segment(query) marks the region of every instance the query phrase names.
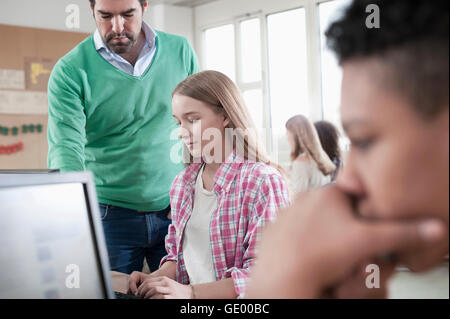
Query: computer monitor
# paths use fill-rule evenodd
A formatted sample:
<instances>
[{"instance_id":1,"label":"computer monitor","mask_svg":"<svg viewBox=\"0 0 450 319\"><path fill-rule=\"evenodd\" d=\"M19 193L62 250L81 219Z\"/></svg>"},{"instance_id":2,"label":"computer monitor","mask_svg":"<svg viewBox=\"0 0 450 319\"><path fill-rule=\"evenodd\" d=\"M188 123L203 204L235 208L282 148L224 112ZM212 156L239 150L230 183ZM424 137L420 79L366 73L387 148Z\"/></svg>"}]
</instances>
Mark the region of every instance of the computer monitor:
<instances>
[{"instance_id":1,"label":"computer monitor","mask_svg":"<svg viewBox=\"0 0 450 319\"><path fill-rule=\"evenodd\" d=\"M0 299L18 298L49 299L57 298L64 299L85 299L114 298L111 284L109 264L92 173L87 172L61 174L57 173L47 174L0 174Z\"/></svg>"},{"instance_id":2,"label":"computer monitor","mask_svg":"<svg viewBox=\"0 0 450 319\"><path fill-rule=\"evenodd\" d=\"M60 171L58 170L50 169L52 170L46 169L10 169L4 170L6 169L0 169L0 175L5 174L37 174L52 173L56 173Z\"/></svg>"}]
</instances>

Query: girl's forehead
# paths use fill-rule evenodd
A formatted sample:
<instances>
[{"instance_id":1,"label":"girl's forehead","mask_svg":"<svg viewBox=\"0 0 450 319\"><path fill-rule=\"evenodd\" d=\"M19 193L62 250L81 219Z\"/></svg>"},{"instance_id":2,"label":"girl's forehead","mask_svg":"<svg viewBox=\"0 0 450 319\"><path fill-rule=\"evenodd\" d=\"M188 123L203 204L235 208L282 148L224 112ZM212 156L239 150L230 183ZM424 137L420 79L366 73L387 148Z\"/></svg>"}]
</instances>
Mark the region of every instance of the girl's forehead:
<instances>
[{"instance_id":1,"label":"girl's forehead","mask_svg":"<svg viewBox=\"0 0 450 319\"><path fill-rule=\"evenodd\" d=\"M180 116L186 116L195 114L198 115L207 116L213 114L214 112L211 106L206 103L189 97L179 96L174 96L172 108L174 114L178 114Z\"/></svg>"}]
</instances>

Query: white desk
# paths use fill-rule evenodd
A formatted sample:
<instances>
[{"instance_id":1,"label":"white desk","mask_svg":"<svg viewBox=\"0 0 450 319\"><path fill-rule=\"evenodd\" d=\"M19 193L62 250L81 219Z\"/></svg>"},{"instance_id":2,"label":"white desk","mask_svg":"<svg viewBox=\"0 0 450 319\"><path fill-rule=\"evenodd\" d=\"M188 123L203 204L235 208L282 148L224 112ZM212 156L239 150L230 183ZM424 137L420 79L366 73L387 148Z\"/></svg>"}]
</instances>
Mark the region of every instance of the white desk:
<instances>
[{"instance_id":1,"label":"white desk","mask_svg":"<svg viewBox=\"0 0 450 319\"><path fill-rule=\"evenodd\" d=\"M431 271L421 274L416 274L404 269L400 270L390 281L389 294L389 299L449 299L449 264L447 261Z\"/></svg>"},{"instance_id":2,"label":"white desk","mask_svg":"<svg viewBox=\"0 0 450 319\"><path fill-rule=\"evenodd\" d=\"M449 265L447 261L441 265L433 270L422 274L416 274L404 269L398 271L396 275L393 276L390 282L389 293L389 299L449 299ZM126 293L128 286L128 275L115 272L111 272L113 288L116 291Z\"/></svg>"}]
</instances>

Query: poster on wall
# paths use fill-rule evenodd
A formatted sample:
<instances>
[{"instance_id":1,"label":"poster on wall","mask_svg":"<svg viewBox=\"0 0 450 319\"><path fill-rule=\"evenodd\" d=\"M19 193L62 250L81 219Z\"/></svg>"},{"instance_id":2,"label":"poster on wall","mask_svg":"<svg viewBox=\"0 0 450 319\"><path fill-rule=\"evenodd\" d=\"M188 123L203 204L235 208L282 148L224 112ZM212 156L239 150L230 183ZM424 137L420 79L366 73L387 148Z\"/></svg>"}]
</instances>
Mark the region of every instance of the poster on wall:
<instances>
[{"instance_id":1,"label":"poster on wall","mask_svg":"<svg viewBox=\"0 0 450 319\"><path fill-rule=\"evenodd\" d=\"M31 57L25 57L25 81L27 90L40 91L47 91L47 86L51 71L53 67L56 63L56 61L52 59Z\"/></svg>"},{"instance_id":2,"label":"poster on wall","mask_svg":"<svg viewBox=\"0 0 450 319\"><path fill-rule=\"evenodd\" d=\"M0 89L16 89L21 90L25 89L25 71L21 70L0 69Z\"/></svg>"},{"instance_id":3,"label":"poster on wall","mask_svg":"<svg viewBox=\"0 0 450 319\"><path fill-rule=\"evenodd\" d=\"M21 91L5 90L0 90L0 114L48 114L48 101L46 92Z\"/></svg>"}]
</instances>

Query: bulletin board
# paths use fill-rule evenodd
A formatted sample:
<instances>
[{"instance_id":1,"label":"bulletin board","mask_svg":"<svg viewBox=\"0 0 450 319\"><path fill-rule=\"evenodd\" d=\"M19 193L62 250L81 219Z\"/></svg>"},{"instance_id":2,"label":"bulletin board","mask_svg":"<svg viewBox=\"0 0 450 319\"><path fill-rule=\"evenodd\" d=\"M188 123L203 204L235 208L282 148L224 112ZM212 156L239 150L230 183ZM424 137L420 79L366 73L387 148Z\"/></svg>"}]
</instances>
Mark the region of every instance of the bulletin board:
<instances>
[{"instance_id":1,"label":"bulletin board","mask_svg":"<svg viewBox=\"0 0 450 319\"><path fill-rule=\"evenodd\" d=\"M89 35L85 33L59 31L4 25L0 24L0 36L1 40L0 55L0 169L46 169L48 147L47 140L48 102L46 90L50 73L55 63L63 56Z\"/></svg>"}]
</instances>

